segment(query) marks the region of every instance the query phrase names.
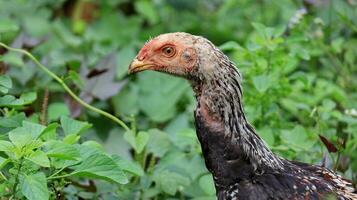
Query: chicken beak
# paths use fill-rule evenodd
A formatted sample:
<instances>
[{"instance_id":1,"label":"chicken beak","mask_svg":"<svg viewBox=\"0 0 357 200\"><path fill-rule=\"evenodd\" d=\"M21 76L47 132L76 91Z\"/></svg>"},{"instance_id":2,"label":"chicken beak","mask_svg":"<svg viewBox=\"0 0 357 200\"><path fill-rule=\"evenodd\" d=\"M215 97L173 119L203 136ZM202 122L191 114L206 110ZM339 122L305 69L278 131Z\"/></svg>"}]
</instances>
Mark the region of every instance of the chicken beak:
<instances>
[{"instance_id":1,"label":"chicken beak","mask_svg":"<svg viewBox=\"0 0 357 200\"><path fill-rule=\"evenodd\" d=\"M141 61L136 58L135 58L130 65L128 70L128 74L132 74L133 73L142 71L150 69L154 66L156 66L152 63L148 63Z\"/></svg>"}]
</instances>

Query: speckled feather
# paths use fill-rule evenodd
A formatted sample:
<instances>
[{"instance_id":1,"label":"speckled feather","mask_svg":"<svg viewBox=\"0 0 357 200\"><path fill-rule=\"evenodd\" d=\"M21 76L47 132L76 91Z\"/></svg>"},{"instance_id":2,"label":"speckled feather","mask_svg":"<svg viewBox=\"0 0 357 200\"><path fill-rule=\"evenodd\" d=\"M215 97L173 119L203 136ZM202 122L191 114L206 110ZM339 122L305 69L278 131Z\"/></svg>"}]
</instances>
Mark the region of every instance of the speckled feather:
<instances>
[{"instance_id":1,"label":"speckled feather","mask_svg":"<svg viewBox=\"0 0 357 200\"><path fill-rule=\"evenodd\" d=\"M178 69L173 70L168 68L157 70L180 76L189 80L195 93L197 101L197 107L194 114L197 135L201 144L206 166L213 176L218 200L253 200L276 199L325 199L330 196L343 200L357 199L357 194L350 181L344 179L340 176L329 170L320 166L312 165L286 160L274 154L265 144L247 120L243 111L242 96L241 75L234 64L218 48L205 38L185 33L171 33L161 35L153 39L173 42L178 41L194 49L198 57L191 71L175 73ZM151 45L149 41L146 45Z\"/></svg>"},{"instance_id":2,"label":"speckled feather","mask_svg":"<svg viewBox=\"0 0 357 200\"><path fill-rule=\"evenodd\" d=\"M191 80L198 103L195 114L197 134L201 143L207 167L214 176L218 199L320 199L332 195L342 199L357 199L357 194L353 194L354 190L351 183L325 168L286 160L277 156L268 149L264 142L257 134L253 127L248 123L243 110L242 97L241 76L234 64L217 48L210 41L199 37L200 42L198 44L199 60L197 69L201 69L202 65L214 65L212 74L208 76L202 73L201 81Z\"/></svg>"}]
</instances>

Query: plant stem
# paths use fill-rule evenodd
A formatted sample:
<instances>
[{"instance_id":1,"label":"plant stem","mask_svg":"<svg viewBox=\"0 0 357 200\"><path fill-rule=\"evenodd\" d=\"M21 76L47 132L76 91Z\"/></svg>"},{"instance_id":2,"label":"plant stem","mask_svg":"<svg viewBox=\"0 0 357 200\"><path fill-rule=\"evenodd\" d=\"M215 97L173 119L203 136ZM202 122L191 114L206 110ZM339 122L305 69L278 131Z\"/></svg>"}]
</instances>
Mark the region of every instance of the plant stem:
<instances>
[{"instance_id":1,"label":"plant stem","mask_svg":"<svg viewBox=\"0 0 357 200\"><path fill-rule=\"evenodd\" d=\"M54 176L47 177L47 180L56 179L64 178L69 176L72 174L64 174L66 175Z\"/></svg>"},{"instance_id":2,"label":"plant stem","mask_svg":"<svg viewBox=\"0 0 357 200\"><path fill-rule=\"evenodd\" d=\"M24 159L22 158L21 157L17 172L15 178L15 182L12 189L12 195L15 200L16 194L16 190L19 180L19 176L23 163Z\"/></svg>"},{"instance_id":3,"label":"plant stem","mask_svg":"<svg viewBox=\"0 0 357 200\"><path fill-rule=\"evenodd\" d=\"M65 167L63 167L57 171L47 178L48 179L55 177L55 175L56 175L63 171L67 166Z\"/></svg>"},{"instance_id":4,"label":"plant stem","mask_svg":"<svg viewBox=\"0 0 357 200\"><path fill-rule=\"evenodd\" d=\"M8 46L3 43L0 42L0 46L1 46L11 51L12 51L24 54L27 56L39 67L47 74L57 81L64 89L69 95L84 107L95 112L100 114L110 119L118 124L127 131L130 131L130 128L122 121L118 118L111 114L107 112L92 106L87 103L80 98L65 84L63 80L39 62L32 54L25 50L21 49L13 48Z\"/></svg>"},{"instance_id":5,"label":"plant stem","mask_svg":"<svg viewBox=\"0 0 357 200\"><path fill-rule=\"evenodd\" d=\"M46 87L44 93L43 102L41 107L40 123L45 126L47 125L47 114L48 106L49 92L48 87Z\"/></svg>"},{"instance_id":6,"label":"plant stem","mask_svg":"<svg viewBox=\"0 0 357 200\"><path fill-rule=\"evenodd\" d=\"M338 167L339 162L341 153L340 154L340 150L339 152L338 150L337 157L334 164L333 171L336 172Z\"/></svg>"}]
</instances>

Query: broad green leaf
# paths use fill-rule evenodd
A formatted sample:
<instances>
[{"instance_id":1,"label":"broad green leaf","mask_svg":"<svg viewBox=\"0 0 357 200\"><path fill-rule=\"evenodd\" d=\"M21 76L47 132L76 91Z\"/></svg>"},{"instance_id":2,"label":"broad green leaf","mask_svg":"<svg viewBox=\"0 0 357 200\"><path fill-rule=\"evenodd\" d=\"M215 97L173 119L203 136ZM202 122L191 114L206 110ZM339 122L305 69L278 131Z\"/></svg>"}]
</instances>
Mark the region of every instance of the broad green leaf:
<instances>
[{"instance_id":1,"label":"broad green leaf","mask_svg":"<svg viewBox=\"0 0 357 200\"><path fill-rule=\"evenodd\" d=\"M27 158L27 159L43 167L50 167L50 161L47 156L43 151L39 150L38 150L34 152L28 157Z\"/></svg>"},{"instance_id":2,"label":"broad green leaf","mask_svg":"<svg viewBox=\"0 0 357 200\"><path fill-rule=\"evenodd\" d=\"M35 123L34 123L27 121L23 121L23 127L26 131L26 133L31 135L33 139L37 139L46 128L45 126Z\"/></svg>"},{"instance_id":3,"label":"broad green leaf","mask_svg":"<svg viewBox=\"0 0 357 200\"><path fill-rule=\"evenodd\" d=\"M136 11L146 18L151 23L149 24L154 24L158 22L159 18L157 12L152 3L151 3L147 0L142 0L140 1L136 1L135 3L135 7Z\"/></svg>"},{"instance_id":4,"label":"broad green leaf","mask_svg":"<svg viewBox=\"0 0 357 200\"><path fill-rule=\"evenodd\" d=\"M48 200L49 198L49 192L47 186L47 182L46 177L41 171L40 173L27 175L22 175L20 180L21 180L20 188L22 193L27 199L32 200Z\"/></svg>"},{"instance_id":5,"label":"broad green leaf","mask_svg":"<svg viewBox=\"0 0 357 200\"><path fill-rule=\"evenodd\" d=\"M80 136L76 134L69 134L68 136L67 134L63 140L63 142L67 143L68 144L73 144L77 142L80 138Z\"/></svg>"},{"instance_id":6,"label":"broad green leaf","mask_svg":"<svg viewBox=\"0 0 357 200\"><path fill-rule=\"evenodd\" d=\"M273 146L275 141L274 135L271 128L265 127L261 129L259 129L258 133L261 137L269 146Z\"/></svg>"},{"instance_id":7,"label":"broad green leaf","mask_svg":"<svg viewBox=\"0 0 357 200\"><path fill-rule=\"evenodd\" d=\"M116 77L119 79L123 78L127 73L128 67L131 62L135 56L136 54L135 50L131 47L123 47L117 54L117 68Z\"/></svg>"},{"instance_id":8,"label":"broad green leaf","mask_svg":"<svg viewBox=\"0 0 357 200\"><path fill-rule=\"evenodd\" d=\"M76 85L78 87L82 89L84 86L84 82L81 78L79 74L75 71L74 70L70 70L69 73L69 77Z\"/></svg>"},{"instance_id":9,"label":"broad green leaf","mask_svg":"<svg viewBox=\"0 0 357 200\"><path fill-rule=\"evenodd\" d=\"M0 85L0 92L4 94L5 94L9 92L9 89L5 87Z\"/></svg>"},{"instance_id":10,"label":"broad green leaf","mask_svg":"<svg viewBox=\"0 0 357 200\"><path fill-rule=\"evenodd\" d=\"M72 119L66 116L62 116L60 122L61 120L61 125L63 129L65 134L67 135L72 134L79 134L81 133L85 130L89 129L91 126L92 125L86 122L83 122Z\"/></svg>"},{"instance_id":11,"label":"broad green leaf","mask_svg":"<svg viewBox=\"0 0 357 200\"><path fill-rule=\"evenodd\" d=\"M135 139L136 141L136 149L137 153L141 153L142 151L145 147L149 139L149 135L148 133L144 131L139 131Z\"/></svg>"},{"instance_id":12,"label":"broad green leaf","mask_svg":"<svg viewBox=\"0 0 357 200\"><path fill-rule=\"evenodd\" d=\"M117 164L114 160L105 154L94 154L85 159L80 165L74 167L75 171L70 174L72 176L77 176L91 178L95 178L104 180L117 183L120 184L124 184L128 183L128 180L125 174L122 170Z\"/></svg>"},{"instance_id":13,"label":"broad green leaf","mask_svg":"<svg viewBox=\"0 0 357 200\"><path fill-rule=\"evenodd\" d=\"M50 23L52 22L47 18L51 17L47 14L42 13L41 15L37 15L34 13L33 15L25 17L23 25L24 25L26 29L26 33L27 33L32 36L36 37L40 37L45 35L49 33L51 27Z\"/></svg>"},{"instance_id":14,"label":"broad green leaf","mask_svg":"<svg viewBox=\"0 0 357 200\"><path fill-rule=\"evenodd\" d=\"M70 114L69 108L68 107L65 103L61 102L53 102L55 103L51 103L48 107L48 120L50 121L54 121L58 120L61 116L69 116Z\"/></svg>"},{"instance_id":15,"label":"broad green leaf","mask_svg":"<svg viewBox=\"0 0 357 200\"><path fill-rule=\"evenodd\" d=\"M5 87L0 85L0 92L4 94L7 94L9 91L9 89Z\"/></svg>"},{"instance_id":16,"label":"broad green leaf","mask_svg":"<svg viewBox=\"0 0 357 200\"><path fill-rule=\"evenodd\" d=\"M154 179L157 185L166 193L174 196L178 189L181 188L190 184L190 179L180 174L166 170L165 171L161 171L157 173L154 177Z\"/></svg>"},{"instance_id":17,"label":"broad green leaf","mask_svg":"<svg viewBox=\"0 0 357 200\"><path fill-rule=\"evenodd\" d=\"M331 42L332 50L333 48L334 52L339 53L342 51L342 47L344 42L344 39L342 38L338 38L334 40Z\"/></svg>"},{"instance_id":18,"label":"broad green leaf","mask_svg":"<svg viewBox=\"0 0 357 200\"><path fill-rule=\"evenodd\" d=\"M219 46L219 48L223 51L227 51L239 49L243 48L237 43L238 42L233 41L229 41Z\"/></svg>"},{"instance_id":19,"label":"broad green leaf","mask_svg":"<svg viewBox=\"0 0 357 200\"><path fill-rule=\"evenodd\" d=\"M27 92L29 93L25 93L21 94L20 98L18 98L24 102L24 105L30 104L36 100L37 98L37 93L35 92Z\"/></svg>"},{"instance_id":20,"label":"broad green leaf","mask_svg":"<svg viewBox=\"0 0 357 200\"><path fill-rule=\"evenodd\" d=\"M112 157L113 159L118 165L122 170L126 171L138 176L142 176L144 175L144 171L141 166L137 163L132 161L126 160L121 157L117 155L113 155Z\"/></svg>"},{"instance_id":21,"label":"broad green leaf","mask_svg":"<svg viewBox=\"0 0 357 200\"><path fill-rule=\"evenodd\" d=\"M138 100L139 102L139 93L138 95L139 90L137 86L133 84L129 84L123 88L119 93L112 98L113 106L114 106L115 114L118 116L127 116L136 115L139 111Z\"/></svg>"},{"instance_id":22,"label":"broad green leaf","mask_svg":"<svg viewBox=\"0 0 357 200\"><path fill-rule=\"evenodd\" d=\"M2 59L4 62L17 67L23 67L24 65L22 58L22 55L20 53L14 52L10 52L6 54L2 57Z\"/></svg>"},{"instance_id":23,"label":"broad green leaf","mask_svg":"<svg viewBox=\"0 0 357 200\"><path fill-rule=\"evenodd\" d=\"M199 184L202 190L208 195L214 195L216 192L214 184L212 175L210 174L205 174L207 175L203 175L199 180Z\"/></svg>"},{"instance_id":24,"label":"broad green leaf","mask_svg":"<svg viewBox=\"0 0 357 200\"><path fill-rule=\"evenodd\" d=\"M14 96L10 95L6 95L1 97L0 98L0 107L5 107L3 106L9 107L20 106L24 105L24 101L20 99L16 99Z\"/></svg>"},{"instance_id":25,"label":"broad green leaf","mask_svg":"<svg viewBox=\"0 0 357 200\"><path fill-rule=\"evenodd\" d=\"M6 94L11 87L12 89L12 82L11 78L7 75L0 75L0 92L4 94Z\"/></svg>"},{"instance_id":26,"label":"broad green leaf","mask_svg":"<svg viewBox=\"0 0 357 200\"><path fill-rule=\"evenodd\" d=\"M287 28L286 25L281 25L275 28L274 29L273 34L275 38L279 37L283 35Z\"/></svg>"},{"instance_id":27,"label":"broad green leaf","mask_svg":"<svg viewBox=\"0 0 357 200\"><path fill-rule=\"evenodd\" d=\"M13 149L13 144L11 142L3 140L0 140L0 151L5 151L3 152L10 151L11 151L12 147Z\"/></svg>"},{"instance_id":28,"label":"broad green leaf","mask_svg":"<svg viewBox=\"0 0 357 200\"><path fill-rule=\"evenodd\" d=\"M93 155L99 154L103 154L104 152L104 151L100 146L99 148L97 143L96 146L93 142L95 141L91 141L90 143L86 142L81 145L78 145L79 150L80 154L82 160L84 160Z\"/></svg>"},{"instance_id":29,"label":"broad green leaf","mask_svg":"<svg viewBox=\"0 0 357 200\"><path fill-rule=\"evenodd\" d=\"M3 33L13 31L17 31L19 29L19 25L15 22L9 19L5 18L1 18L0 21L0 33Z\"/></svg>"},{"instance_id":30,"label":"broad green leaf","mask_svg":"<svg viewBox=\"0 0 357 200\"><path fill-rule=\"evenodd\" d=\"M78 149L73 145L67 144L63 142L59 141L48 141L50 142L46 142L44 146L45 147L45 151L48 157L52 157L60 159L69 160L78 160L80 157L80 153Z\"/></svg>"},{"instance_id":31,"label":"broad green leaf","mask_svg":"<svg viewBox=\"0 0 357 200\"><path fill-rule=\"evenodd\" d=\"M21 126L23 121L27 118L26 117L24 113L19 113L12 116L4 117L0 117L0 125L1 127L5 127L12 128L19 127Z\"/></svg>"},{"instance_id":32,"label":"broad green leaf","mask_svg":"<svg viewBox=\"0 0 357 200\"><path fill-rule=\"evenodd\" d=\"M96 149L100 151L104 151L104 150L103 146L99 143L95 141L91 140L88 140L81 144L83 146L87 146L91 148Z\"/></svg>"},{"instance_id":33,"label":"broad green leaf","mask_svg":"<svg viewBox=\"0 0 357 200\"><path fill-rule=\"evenodd\" d=\"M136 136L131 132L126 132L124 135L124 139L134 148L137 153L141 153L144 148L145 147L147 143L149 138L149 134L147 132L141 131L139 132L138 132Z\"/></svg>"},{"instance_id":34,"label":"broad green leaf","mask_svg":"<svg viewBox=\"0 0 357 200\"><path fill-rule=\"evenodd\" d=\"M152 121L157 122L164 122L170 119L175 116L176 112L176 105L182 98L185 93L189 87L188 83L183 80L177 78L173 78L167 75L153 72L147 72L139 75L138 85L139 87L139 107Z\"/></svg>"},{"instance_id":35,"label":"broad green leaf","mask_svg":"<svg viewBox=\"0 0 357 200\"><path fill-rule=\"evenodd\" d=\"M253 83L254 87L258 90L258 92L262 93L266 92L266 91L270 86L270 78L266 75L260 75L253 77Z\"/></svg>"},{"instance_id":36,"label":"broad green leaf","mask_svg":"<svg viewBox=\"0 0 357 200\"><path fill-rule=\"evenodd\" d=\"M171 147L172 149L172 144L169 138L168 137L167 133L161 131L157 129L150 129L148 132L148 133L150 137L147 147L147 150L152 153L157 157L162 157Z\"/></svg>"},{"instance_id":37,"label":"broad green leaf","mask_svg":"<svg viewBox=\"0 0 357 200\"><path fill-rule=\"evenodd\" d=\"M194 129L189 128L181 130L177 133L175 138L174 139L174 145L175 145L184 150L188 148L191 148L195 146L196 145L198 145L197 138L196 134Z\"/></svg>"},{"instance_id":38,"label":"broad green leaf","mask_svg":"<svg viewBox=\"0 0 357 200\"><path fill-rule=\"evenodd\" d=\"M19 127L12 130L8 133L10 141L18 148L20 149L27 144L28 144L36 138L33 138L31 134L23 127Z\"/></svg>"},{"instance_id":39,"label":"broad green leaf","mask_svg":"<svg viewBox=\"0 0 357 200\"><path fill-rule=\"evenodd\" d=\"M7 163L11 162L11 159L4 158L0 156L0 169L2 169ZM0 181L2 178L0 174L0 176Z\"/></svg>"},{"instance_id":40,"label":"broad green leaf","mask_svg":"<svg viewBox=\"0 0 357 200\"><path fill-rule=\"evenodd\" d=\"M252 22L252 25L257 32L263 37L265 36L265 28L266 28L263 24Z\"/></svg>"},{"instance_id":41,"label":"broad green leaf","mask_svg":"<svg viewBox=\"0 0 357 200\"><path fill-rule=\"evenodd\" d=\"M314 144L314 140L312 140L308 139L308 137L307 132L305 128L299 125L290 130L283 130L281 134L281 139L282 137L283 141L291 145L292 148L298 150L304 149L305 150L309 150L312 146Z\"/></svg>"},{"instance_id":42,"label":"broad green leaf","mask_svg":"<svg viewBox=\"0 0 357 200\"><path fill-rule=\"evenodd\" d=\"M0 106L5 106L12 107L21 106L25 105L30 104L34 101L36 100L37 96L38 95L34 92L28 92L30 93L25 93L21 94L20 98L18 98L18 99L11 95L7 95L0 97Z\"/></svg>"},{"instance_id":43,"label":"broad green leaf","mask_svg":"<svg viewBox=\"0 0 357 200\"><path fill-rule=\"evenodd\" d=\"M42 139L46 141L53 139L53 140L56 139L57 133L56 134L57 127L60 125L56 123L52 123L48 125L43 131L40 136L41 138Z\"/></svg>"}]
</instances>

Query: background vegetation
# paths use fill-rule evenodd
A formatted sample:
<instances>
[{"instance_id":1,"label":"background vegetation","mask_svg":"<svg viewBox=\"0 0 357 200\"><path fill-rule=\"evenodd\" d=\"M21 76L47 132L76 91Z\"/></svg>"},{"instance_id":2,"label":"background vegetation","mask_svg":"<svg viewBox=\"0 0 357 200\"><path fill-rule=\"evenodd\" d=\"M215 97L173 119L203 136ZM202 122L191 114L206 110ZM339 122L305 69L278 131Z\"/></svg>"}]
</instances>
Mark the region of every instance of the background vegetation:
<instances>
[{"instance_id":1,"label":"background vegetation","mask_svg":"<svg viewBox=\"0 0 357 200\"><path fill-rule=\"evenodd\" d=\"M244 76L244 102L247 116L274 152L286 158L328 166L356 183L357 175L357 5L355 0L261 0L257 1L243 0L201 0L197 1L185 0L108 0L98 1L76 0L0 0L0 42L29 51L85 101L122 119L129 127L129 131L107 118L83 107L68 94L59 83L42 70L26 55L0 47L0 199L188 199L215 199L212 178L205 168L193 125L193 111L195 104L192 92L186 81L154 72L145 72L132 76L127 76L127 67L145 41L161 33L177 31L183 31L205 36L221 48L237 65Z\"/></svg>"}]
</instances>

